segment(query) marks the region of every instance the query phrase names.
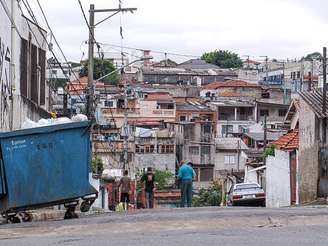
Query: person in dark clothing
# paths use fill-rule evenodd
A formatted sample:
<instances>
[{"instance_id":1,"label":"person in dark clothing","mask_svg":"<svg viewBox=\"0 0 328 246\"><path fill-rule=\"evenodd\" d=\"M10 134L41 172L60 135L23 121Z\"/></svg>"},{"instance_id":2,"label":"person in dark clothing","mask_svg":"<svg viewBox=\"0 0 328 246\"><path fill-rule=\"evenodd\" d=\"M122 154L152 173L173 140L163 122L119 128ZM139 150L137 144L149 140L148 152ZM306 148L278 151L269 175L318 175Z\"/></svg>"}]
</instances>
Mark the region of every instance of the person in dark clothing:
<instances>
[{"instance_id":1,"label":"person in dark clothing","mask_svg":"<svg viewBox=\"0 0 328 246\"><path fill-rule=\"evenodd\" d=\"M156 188L155 185L155 176L151 167L149 167L148 166L147 171L141 178L141 182L144 183L145 183L145 187L146 203L147 208L153 208L154 204L154 192Z\"/></svg>"},{"instance_id":2,"label":"person in dark clothing","mask_svg":"<svg viewBox=\"0 0 328 246\"><path fill-rule=\"evenodd\" d=\"M128 172L126 169L123 174L123 176L120 181L119 187L121 187L121 197L120 202L122 202L125 210L127 210L128 204L130 201L129 202L129 197L130 187L131 179L132 178L128 177Z\"/></svg>"}]
</instances>

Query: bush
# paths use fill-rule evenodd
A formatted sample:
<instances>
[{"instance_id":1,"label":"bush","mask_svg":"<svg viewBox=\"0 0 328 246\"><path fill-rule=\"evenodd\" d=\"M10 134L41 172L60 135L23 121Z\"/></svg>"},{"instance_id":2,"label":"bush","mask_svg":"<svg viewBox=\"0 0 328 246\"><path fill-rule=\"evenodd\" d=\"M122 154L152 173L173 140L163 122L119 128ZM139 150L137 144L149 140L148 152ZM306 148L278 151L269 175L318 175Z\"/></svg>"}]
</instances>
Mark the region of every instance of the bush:
<instances>
[{"instance_id":1,"label":"bush","mask_svg":"<svg viewBox=\"0 0 328 246\"><path fill-rule=\"evenodd\" d=\"M174 177L174 174L171 172L167 170L155 170L155 175L156 189L158 190L162 190L167 187L171 184Z\"/></svg>"},{"instance_id":2,"label":"bush","mask_svg":"<svg viewBox=\"0 0 328 246\"><path fill-rule=\"evenodd\" d=\"M213 182L215 183L210 184L212 185L207 189L202 188L199 190L199 194L193 198L193 206L197 207L212 206L219 206L221 202L222 196L221 198L222 193L221 190L221 186L217 183Z\"/></svg>"}]
</instances>

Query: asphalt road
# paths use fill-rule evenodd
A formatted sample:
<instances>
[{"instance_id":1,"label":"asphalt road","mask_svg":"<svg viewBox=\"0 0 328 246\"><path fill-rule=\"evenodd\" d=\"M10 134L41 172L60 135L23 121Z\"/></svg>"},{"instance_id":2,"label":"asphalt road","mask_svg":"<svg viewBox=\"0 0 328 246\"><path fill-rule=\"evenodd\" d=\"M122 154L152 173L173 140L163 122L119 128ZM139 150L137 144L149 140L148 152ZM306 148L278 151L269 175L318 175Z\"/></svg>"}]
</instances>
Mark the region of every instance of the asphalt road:
<instances>
[{"instance_id":1,"label":"asphalt road","mask_svg":"<svg viewBox=\"0 0 328 246\"><path fill-rule=\"evenodd\" d=\"M80 219L0 225L0 245L12 246L29 245L33 246L44 245L77 245L81 246L104 245L186 245L190 246L197 245L250 245L254 246L273 245L277 246L294 245L328 245L328 208L293 208L277 209L255 208L186 208L184 209L144 210L125 213L109 213Z\"/></svg>"}]
</instances>

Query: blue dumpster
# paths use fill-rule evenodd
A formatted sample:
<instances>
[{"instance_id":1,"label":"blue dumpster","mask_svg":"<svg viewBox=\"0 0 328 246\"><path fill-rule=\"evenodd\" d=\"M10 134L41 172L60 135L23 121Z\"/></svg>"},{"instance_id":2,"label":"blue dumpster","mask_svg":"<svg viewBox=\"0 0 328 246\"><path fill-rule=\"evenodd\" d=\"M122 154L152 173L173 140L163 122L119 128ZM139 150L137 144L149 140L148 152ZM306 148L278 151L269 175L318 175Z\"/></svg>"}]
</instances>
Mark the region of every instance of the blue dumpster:
<instances>
[{"instance_id":1,"label":"blue dumpster","mask_svg":"<svg viewBox=\"0 0 328 246\"><path fill-rule=\"evenodd\" d=\"M79 198L85 199L89 208L97 195L97 191L89 182L90 160L90 147L89 121L63 124L13 131L12 132L0 133L0 211L2 215L7 216L22 211L54 205L61 204L73 204L73 207L67 206L73 214Z\"/></svg>"}]
</instances>

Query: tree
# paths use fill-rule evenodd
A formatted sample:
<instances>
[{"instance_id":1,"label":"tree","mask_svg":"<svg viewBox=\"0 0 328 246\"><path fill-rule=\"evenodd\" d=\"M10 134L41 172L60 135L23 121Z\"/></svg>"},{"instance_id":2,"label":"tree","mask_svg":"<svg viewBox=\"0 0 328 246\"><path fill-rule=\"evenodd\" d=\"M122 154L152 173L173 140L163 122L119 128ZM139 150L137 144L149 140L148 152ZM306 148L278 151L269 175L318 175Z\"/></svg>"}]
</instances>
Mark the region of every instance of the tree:
<instances>
[{"instance_id":1,"label":"tree","mask_svg":"<svg viewBox=\"0 0 328 246\"><path fill-rule=\"evenodd\" d=\"M111 61L106 59L101 59L95 58L94 61L94 71L93 76L94 74L94 79L98 79L107 74L108 74L116 69L115 68ZM117 72L116 72L112 74L101 80L107 84L111 84L115 85L117 84L119 80L119 76ZM80 77L87 76L88 76L88 61L86 61L83 65L79 73Z\"/></svg>"},{"instance_id":2,"label":"tree","mask_svg":"<svg viewBox=\"0 0 328 246\"><path fill-rule=\"evenodd\" d=\"M322 59L322 56L320 52L315 52L311 53L305 56L305 60L309 61L318 59L318 60Z\"/></svg>"},{"instance_id":3,"label":"tree","mask_svg":"<svg viewBox=\"0 0 328 246\"><path fill-rule=\"evenodd\" d=\"M201 59L206 61L207 62L218 66L222 68L240 68L242 65L242 61L238 55L238 54L231 52L227 50L216 50L212 52L207 52L202 55Z\"/></svg>"}]
</instances>

